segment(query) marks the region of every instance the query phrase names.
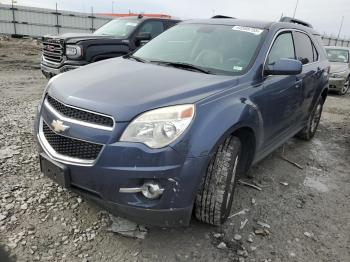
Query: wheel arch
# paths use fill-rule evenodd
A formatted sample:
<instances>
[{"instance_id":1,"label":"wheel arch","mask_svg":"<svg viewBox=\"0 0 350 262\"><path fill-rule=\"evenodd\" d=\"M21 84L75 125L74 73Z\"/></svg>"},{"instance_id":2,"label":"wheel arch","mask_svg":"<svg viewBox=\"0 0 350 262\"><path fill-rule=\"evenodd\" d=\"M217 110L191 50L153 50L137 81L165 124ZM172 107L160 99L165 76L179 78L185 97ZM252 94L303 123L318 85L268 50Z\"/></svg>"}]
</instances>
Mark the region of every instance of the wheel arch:
<instances>
[{"instance_id":1,"label":"wheel arch","mask_svg":"<svg viewBox=\"0 0 350 262\"><path fill-rule=\"evenodd\" d=\"M321 95L323 102L325 102L328 95L328 88L324 88L321 94Z\"/></svg>"}]
</instances>

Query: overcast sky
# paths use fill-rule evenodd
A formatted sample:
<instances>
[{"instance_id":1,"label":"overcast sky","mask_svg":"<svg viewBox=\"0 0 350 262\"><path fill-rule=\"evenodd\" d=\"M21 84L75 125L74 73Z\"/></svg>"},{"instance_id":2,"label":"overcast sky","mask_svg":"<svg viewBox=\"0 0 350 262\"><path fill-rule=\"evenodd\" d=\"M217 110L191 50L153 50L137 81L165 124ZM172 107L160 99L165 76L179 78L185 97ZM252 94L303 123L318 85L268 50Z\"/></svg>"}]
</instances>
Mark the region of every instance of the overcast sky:
<instances>
[{"instance_id":1,"label":"overcast sky","mask_svg":"<svg viewBox=\"0 0 350 262\"><path fill-rule=\"evenodd\" d=\"M114 2L114 12L123 13L130 11L134 12L157 13L162 13L167 14L184 19L195 18L206 18L211 17L214 13L243 18L263 20L278 20L282 13L286 16L292 16L294 11L296 0L200 0L117 0L113 1L109 0L17 0L17 4L22 5L28 5L37 7L54 8L57 1L59 9L85 12L89 12L92 6L95 12L112 12L112 2ZM296 13L296 17L309 22L321 33L337 35L340 25L342 16L344 16L344 22L341 36L350 38L350 0L299 0L298 8ZM11 0L0 0L0 3L11 3Z\"/></svg>"}]
</instances>

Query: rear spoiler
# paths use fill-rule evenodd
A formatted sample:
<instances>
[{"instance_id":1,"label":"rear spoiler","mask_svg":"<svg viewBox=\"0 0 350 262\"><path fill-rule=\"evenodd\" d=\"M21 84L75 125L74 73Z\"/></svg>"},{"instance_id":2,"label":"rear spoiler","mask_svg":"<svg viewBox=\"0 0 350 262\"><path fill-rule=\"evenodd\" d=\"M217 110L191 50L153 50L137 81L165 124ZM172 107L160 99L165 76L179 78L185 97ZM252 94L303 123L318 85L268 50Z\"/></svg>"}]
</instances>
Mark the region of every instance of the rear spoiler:
<instances>
[{"instance_id":1,"label":"rear spoiler","mask_svg":"<svg viewBox=\"0 0 350 262\"><path fill-rule=\"evenodd\" d=\"M313 28L311 24L301 20L289 17L282 17L280 20L280 22L284 22L297 24L305 26L311 28Z\"/></svg>"}]
</instances>

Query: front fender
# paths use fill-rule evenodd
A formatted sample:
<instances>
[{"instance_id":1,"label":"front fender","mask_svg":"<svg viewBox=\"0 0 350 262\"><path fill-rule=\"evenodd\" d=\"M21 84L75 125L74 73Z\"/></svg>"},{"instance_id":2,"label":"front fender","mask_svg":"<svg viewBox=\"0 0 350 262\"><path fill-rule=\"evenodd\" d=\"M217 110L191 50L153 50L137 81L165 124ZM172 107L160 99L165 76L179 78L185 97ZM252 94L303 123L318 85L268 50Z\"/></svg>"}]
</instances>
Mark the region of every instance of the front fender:
<instances>
[{"instance_id":1,"label":"front fender","mask_svg":"<svg viewBox=\"0 0 350 262\"><path fill-rule=\"evenodd\" d=\"M122 45L104 44L98 45L91 45L87 46L84 48L85 52L84 56L86 61L93 62L104 59L116 57L129 53L130 49L129 49L128 45Z\"/></svg>"},{"instance_id":2,"label":"front fender","mask_svg":"<svg viewBox=\"0 0 350 262\"><path fill-rule=\"evenodd\" d=\"M210 156L215 152L217 147L230 135L239 129L244 127L252 130L255 136L256 144L258 147L262 136L263 136L262 121L261 115L257 107L249 100L245 98L239 98L236 93L218 100L214 100L200 104L196 108L196 115L193 123L188 133L181 142L177 144L174 148L189 157L197 157Z\"/></svg>"}]
</instances>

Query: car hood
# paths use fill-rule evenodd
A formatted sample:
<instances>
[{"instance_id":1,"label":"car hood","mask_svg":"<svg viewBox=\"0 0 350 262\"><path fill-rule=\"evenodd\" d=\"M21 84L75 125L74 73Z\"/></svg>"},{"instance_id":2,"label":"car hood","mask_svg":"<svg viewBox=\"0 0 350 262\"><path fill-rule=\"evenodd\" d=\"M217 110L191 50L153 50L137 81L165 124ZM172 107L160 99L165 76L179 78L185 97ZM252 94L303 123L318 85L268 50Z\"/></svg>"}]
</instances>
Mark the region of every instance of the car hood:
<instances>
[{"instance_id":1,"label":"car hood","mask_svg":"<svg viewBox=\"0 0 350 262\"><path fill-rule=\"evenodd\" d=\"M348 71L350 70L348 64L346 63L331 62L330 64L331 66L330 72L332 73L336 73L341 72Z\"/></svg>"},{"instance_id":2,"label":"car hood","mask_svg":"<svg viewBox=\"0 0 350 262\"><path fill-rule=\"evenodd\" d=\"M237 77L206 74L147 63L142 63L119 57L91 64L62 74L55 78L49 85L48 92L52 96L66 104L113 116L117 122L124 122L132 120L136 115L149 110L170 105L193 103L204 98L229 87L236 85L238 81Z\"/></svg>"},{"instance_id":3,"label":"car hood","mask_svg":"<svg viewBox=\"0 0 350 262\"><path fill-rule=\"evenodd\" d=\"M61 39L65 41L66 43L70 43L71 44L76 43L80 41L92 40L99 39L117 39L121 40L123 38L118 38L113 36L103 35L98 35L87 33L65 33L67 34L55 35L51 35L45 36L46 38Z\"/></svg>"}]
</instances>

